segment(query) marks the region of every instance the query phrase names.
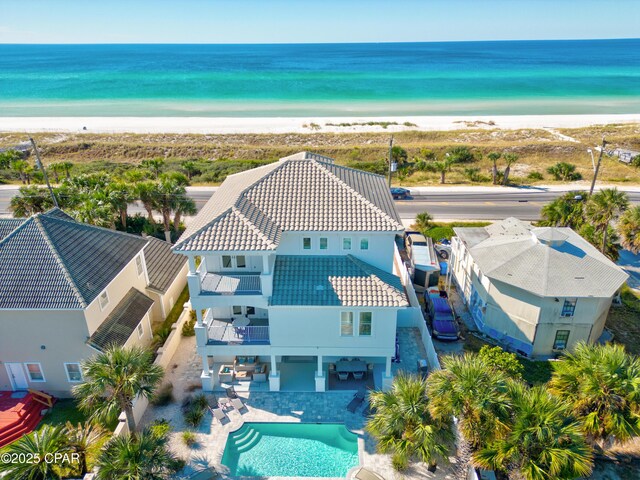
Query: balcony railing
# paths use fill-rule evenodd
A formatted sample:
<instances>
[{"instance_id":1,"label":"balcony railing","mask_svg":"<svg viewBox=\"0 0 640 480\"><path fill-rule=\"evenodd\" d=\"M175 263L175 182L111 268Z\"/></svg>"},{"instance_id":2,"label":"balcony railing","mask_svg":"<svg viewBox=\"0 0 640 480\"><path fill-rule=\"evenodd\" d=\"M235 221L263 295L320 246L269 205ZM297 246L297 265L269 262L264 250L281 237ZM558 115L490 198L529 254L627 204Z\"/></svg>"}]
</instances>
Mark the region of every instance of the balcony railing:
<instances>
[{"instance_id":1,"label":"balcony railing","mask_svg":"<svg viewBox=\"0 0 640 480\"><path fill-rule=\"evenodd\" d=\"M262 291L261 279L260 275L242 274L224 275L212 273L204 273L200 275L201 283L201 294L210 295L261 295Z\"/></svg>"},{"instance_id":2,"label":"balcony railing","mask_svg":"<svg viewBox=\"0 0 640 480\"><path fill-rule=\"evenodd\" d=\"M269 326L257 326L233 327L231 323L222 326L219 322L215 321L208 329L208 344L258 344L269 345Z\"/></svg>"}]
</instances>

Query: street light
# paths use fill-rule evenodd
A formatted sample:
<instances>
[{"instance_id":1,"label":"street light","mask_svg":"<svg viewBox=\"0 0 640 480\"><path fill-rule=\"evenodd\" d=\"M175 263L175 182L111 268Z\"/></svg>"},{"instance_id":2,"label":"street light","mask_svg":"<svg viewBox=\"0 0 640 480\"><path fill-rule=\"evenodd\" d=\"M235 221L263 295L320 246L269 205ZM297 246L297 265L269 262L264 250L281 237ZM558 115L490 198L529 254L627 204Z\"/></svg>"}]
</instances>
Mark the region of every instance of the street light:
<instances>
[{"instance_id":1,"label":"street light","mask_svg":"<svg viewBox=\"0 0 640 480\"><path fill-rule=\"evenodd\" d=\"M596 166L595 165L595 159L593 154L593 150L590 148L586 151L590 154L592 161L592 166L595 173Z\"/></svg>"},{"instance_id":2,"label":"street light","mask_svg":"<svg viewBox=\"0 0 640 480\"><path fill-rule=\"evenodd\" d=\"M599 170L601 163L602 157L604 153L607 143L604 136L603 135L602 142L602 146L599 153L599 158L594 170L594 174L591 185L589 195L592 195L594 190Z\"/></svg>"}]
</instances>

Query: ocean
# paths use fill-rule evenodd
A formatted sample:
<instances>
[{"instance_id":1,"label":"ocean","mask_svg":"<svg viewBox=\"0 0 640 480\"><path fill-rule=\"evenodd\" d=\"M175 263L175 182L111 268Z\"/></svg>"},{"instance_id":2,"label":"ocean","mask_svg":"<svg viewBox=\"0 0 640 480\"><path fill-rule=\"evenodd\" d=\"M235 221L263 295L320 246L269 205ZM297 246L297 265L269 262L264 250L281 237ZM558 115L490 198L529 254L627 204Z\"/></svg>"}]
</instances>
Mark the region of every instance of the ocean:
<instances>
[{"instance_id":1,"label":"ocean","mask_svg":"<svg viewBox=\"0 0 640 480\"><path fill-rule=\"evenodd\" d=\"M601 114L640 113L640 39L623 40L470 42L347 44L189 45L0 45L0 116L201 116L220 117L458 115Z\"/></svg>"}]
</instances>

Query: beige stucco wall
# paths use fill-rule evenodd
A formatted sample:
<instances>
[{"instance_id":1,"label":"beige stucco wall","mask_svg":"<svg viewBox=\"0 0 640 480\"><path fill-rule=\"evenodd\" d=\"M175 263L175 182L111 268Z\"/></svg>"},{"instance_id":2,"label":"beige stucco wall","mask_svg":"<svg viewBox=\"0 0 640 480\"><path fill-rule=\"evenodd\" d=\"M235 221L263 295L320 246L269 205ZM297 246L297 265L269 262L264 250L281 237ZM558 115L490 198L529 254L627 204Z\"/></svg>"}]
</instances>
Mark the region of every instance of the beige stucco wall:
<instances>
[{"instance_id":1,"label":"beige stucco wall","mask_svg":"<svg viewBox=\"0 0 640 480\"><path fill-rule=\"evenodd\" d=\"M183 267L176 277L173 283L161 297L161 300L164 307L165 316L168 315L175 304L186 285L187 281L188 266L186 260Z\"/></svg>"},{"instance_id":2,"label":"beige stucco wall","mask_svg":"<svg viewBox=\"0 0 640 480\"><path fill-rule=\"evenodd\" d=\"M99 304L99 296L87 307L85 311L89 331L92 335L96 330L132 287L136 288L141 292L146 293L146 278L144 274L138 276L134 257L130 263L118 274L106 288L108 293L109 301L108 305L102 311Z\"/></svg>"},{"instance_id":3,"label":"beige stucco wall","mask_svg":"<svg viewBox=\"0 0 640 480\"><path fill-rule=\"evenodd\" d=\"M56 311L48 310L34 310L24 311L0 310L0 360L3 364L7 362L40 362L46 382L29 382L29 388L46 391L57 396L70 396L70 388L75 384L69 382L66 375L64 364L77 362L97 352L85 343L89 335L83 312L79 310ZM12 390L5 366L0 365L0 390Z\"/></svg>"}]
</instances>

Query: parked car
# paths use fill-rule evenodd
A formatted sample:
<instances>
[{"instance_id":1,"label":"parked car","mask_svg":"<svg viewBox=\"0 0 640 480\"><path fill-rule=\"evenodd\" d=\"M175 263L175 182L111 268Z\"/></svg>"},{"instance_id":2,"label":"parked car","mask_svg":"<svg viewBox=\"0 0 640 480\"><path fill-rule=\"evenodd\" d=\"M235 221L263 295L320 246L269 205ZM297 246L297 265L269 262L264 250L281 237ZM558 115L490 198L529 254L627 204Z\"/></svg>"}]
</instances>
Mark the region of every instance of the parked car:
<instances>
[{"instance_id":1,"label":"parked car","mask_svg":"<svg viewBox=\"0 0 640 480\"><path fill-rule=\"evenodd\" d=\"M436 293L428 290L424 296L426 311L431 324L432 336L437 339L443 341L457 341L460 337L460 330L453 311L446 298L440 296L439 292Z\"/></svg>"},{"instance_id":2,"label":"parked car","mask_svg":"<svg viewBox=\"0 0 640 480\"><path fill-rule=\"evenodd\" d=\"M390 189L393 199L408 199L410 196L410 190L403 188L399 187L395 187Z\"/></svg>"}]
</instances>

